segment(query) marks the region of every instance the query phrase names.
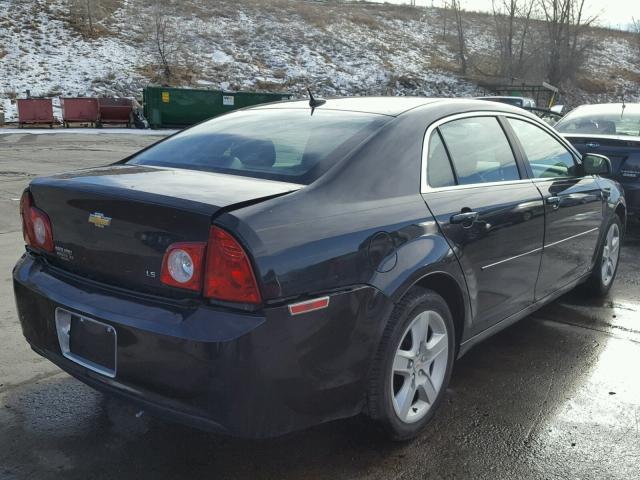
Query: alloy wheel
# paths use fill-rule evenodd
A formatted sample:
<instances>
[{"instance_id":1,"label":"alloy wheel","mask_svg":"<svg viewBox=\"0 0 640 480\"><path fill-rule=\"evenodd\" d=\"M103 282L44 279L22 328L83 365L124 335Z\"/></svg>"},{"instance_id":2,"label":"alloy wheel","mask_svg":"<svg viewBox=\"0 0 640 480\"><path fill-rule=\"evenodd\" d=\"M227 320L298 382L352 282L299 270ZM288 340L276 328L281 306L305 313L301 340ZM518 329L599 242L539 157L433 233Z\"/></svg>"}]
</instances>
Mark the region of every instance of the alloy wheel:
<instances>
[{"instance_id":1,"label":"alloy wheel","mask_svg":"<svg viewBox=\"0 0 640 480\"><path fill-rule=\"evenodd\" d=\"M394 357L391 375L391 392L393 406L396 414L401 421L407 423L417 422L425 416L435 401L442 387L447 369L449 342L448 335L444 319L440 314L434 311L426 311L419 314L412 320L402 336Z\"/></svg>"},{"instance_id":2,"label":"alloy wheel","mask_svg":"<svg viewBox=\"0 0 640 480\"><path fill-rule=\"evenodd\" d=\"M605 243L603 248L601 269L602 277L602 281L605 287L609 285L613 279L616 269L619 257L620 249L620 232L618 224L614 223L610 226L605 239Z\"/></svg>"}]
</instances>

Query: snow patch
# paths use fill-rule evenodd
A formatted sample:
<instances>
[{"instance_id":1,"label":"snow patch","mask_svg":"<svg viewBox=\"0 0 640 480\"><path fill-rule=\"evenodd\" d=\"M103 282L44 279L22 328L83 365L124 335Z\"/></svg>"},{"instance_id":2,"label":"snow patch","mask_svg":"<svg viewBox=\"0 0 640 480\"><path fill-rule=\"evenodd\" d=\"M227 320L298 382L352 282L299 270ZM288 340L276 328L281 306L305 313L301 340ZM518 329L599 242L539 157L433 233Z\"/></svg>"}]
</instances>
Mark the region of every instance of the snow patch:
<instances>
[{"instance_id":1,"label":"snow patch","mask_svg":"<svg viewBox=\"0 0 640 480\"><path fill-rule=\"evenodd\" d=\"M455 74L456 55L453 45L442 38L442 23L437 9L415 9L416 15L394 18L389 6L329 6L331 22L313 19L313 4L285 2L273 7L267 2L220 0L216 2L184 0L169 19L184 54L175 61L188 73L189 85L224 90L278 91L303 96L308 85L321 96L370 95L407 95L453 97L475 96L485 93L474 83ZM0 105L7 121L17 120L17 108L10 98L24 98L27 90L34 96L123 96L140 98L143 87L151 82L148 71L157 63L150 40L149 26L153 24L152 1L123 0L121 6L100 24L113 34L94 39L85 39L66 23L68 0L0 0L0 75ZM638 84L628 79L640 74L634 46L625 38L612 35L589 55L589 73L596 78L610 79L611 90L622 86L629 92L638 92ZM491 55L496 48L491 25L481 19L470 25L467 48L472 55ZM351 11L366 12L371 22L356 21L349 16ZM631 72L625 80L615 73L619 68ZM591 100L610 100L592 95ZM60 116L59 108L55 107L55 116Z\"/></svg>"},{"instance_id":2,"label":"snow patch","mask_svg":"<svg viewBox=\"0 0 640 480\"><path fill-rule=\"evenodd\" d=\"M233 57L220 50L216 50L211 54L211 58L214 62L219 63L228 63L233 61Z\"/></svg>"}]
</instances>

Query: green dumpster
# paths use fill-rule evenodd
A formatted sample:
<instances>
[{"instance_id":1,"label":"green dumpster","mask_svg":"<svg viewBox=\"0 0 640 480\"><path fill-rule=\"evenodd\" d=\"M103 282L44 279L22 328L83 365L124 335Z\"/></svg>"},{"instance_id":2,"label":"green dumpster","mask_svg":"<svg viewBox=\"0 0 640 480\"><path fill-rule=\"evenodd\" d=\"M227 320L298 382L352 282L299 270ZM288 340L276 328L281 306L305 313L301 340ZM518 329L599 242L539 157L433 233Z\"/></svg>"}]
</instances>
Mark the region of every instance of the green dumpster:
<instances>
[{"instance_id":1,"label":"green dumpster","mask_svg":"<svg viewBox=\"0 0 640 480\"><path fill-rule=\"evenodd\" d=\"M183 128L236 109L254 105L291 99L291 94L285 93L231 92L216 90L176 88L153 86L147 86L143 92L144 115L152 128Z\"/></svg>"}]
</instances>

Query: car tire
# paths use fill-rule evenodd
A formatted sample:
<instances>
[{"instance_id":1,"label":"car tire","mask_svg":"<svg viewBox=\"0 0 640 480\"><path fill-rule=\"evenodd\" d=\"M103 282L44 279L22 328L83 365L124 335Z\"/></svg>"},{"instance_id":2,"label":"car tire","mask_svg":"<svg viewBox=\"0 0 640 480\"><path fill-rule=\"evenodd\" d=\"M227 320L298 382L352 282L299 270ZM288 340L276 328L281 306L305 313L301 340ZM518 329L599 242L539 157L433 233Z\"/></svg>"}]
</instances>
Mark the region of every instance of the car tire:
<instances>
[{"instance_id":1,"label":"car tire","mask_svg":"<svg viewBox=\"0 0 640 480\"><path fill-rule=\"evenodd\" d=\"M603 238L599 247L598 252L594 266L590 276L585 284L585 291L592 296L605 296L610 290L615 279L619 263L620 249L623 236L623 229L621 219L615 214L608 224Z\"/></svg>"},{"instance_id":2,"label":"car tire","mask_svg":"<svg viewBox=\"0 0 640 480\"><path fill-rule=\"evenodd\" d=\"M449 382L456 351L455 330L450 309L442 297L428 289L413 287L395 307L386 326L370 373L367 396L367 414L381 425L391 439L399 441L409 440L417 436L433 417L441 402Z\"/></svg>"}]
</instances>

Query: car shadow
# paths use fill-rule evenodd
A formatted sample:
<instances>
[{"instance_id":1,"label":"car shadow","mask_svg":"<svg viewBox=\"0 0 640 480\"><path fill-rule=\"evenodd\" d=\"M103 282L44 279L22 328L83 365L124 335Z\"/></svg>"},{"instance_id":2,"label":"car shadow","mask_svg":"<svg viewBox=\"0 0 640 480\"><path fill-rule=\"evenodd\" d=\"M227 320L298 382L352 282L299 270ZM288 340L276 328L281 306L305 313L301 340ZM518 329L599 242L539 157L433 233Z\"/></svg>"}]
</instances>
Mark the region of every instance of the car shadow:
<instances>
[{"instance_id":1,"label":"car shadow","mask_svg":"<svg viewBox=\"0 0 640 480\"><path fill-rule=\"evenodd\" d=\"M484 466L491 458L526 454L546 421L587 374L604 343L596 348L584 348L593 341L587 336L576 335L550 323L528 318L479 345L458 361L441 409L423 435L411 443L388 442L378 428L362 416L328 423L300 432L268 440L247 440L217 435L166 422L143 413L131 406L96 392L64 374L26 386L0 399L11 414L0 426L1 444L0 463L17 476L28 471L36 478L58 478L63 473L69 478L141 478L168 479L210 476L214 478L360 478L366 476L389 478L408 468L406 459L411 459L411 469L425 469L447 477L452 471L463 477L477 476L478 461Z\"/></svg>"}]
</instances>

